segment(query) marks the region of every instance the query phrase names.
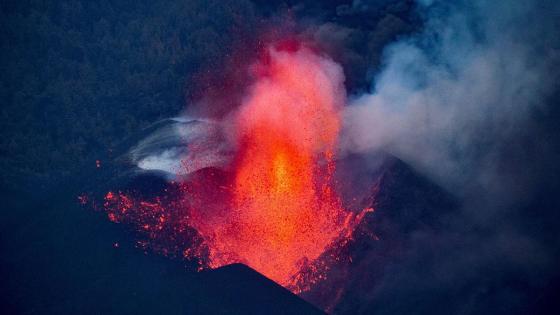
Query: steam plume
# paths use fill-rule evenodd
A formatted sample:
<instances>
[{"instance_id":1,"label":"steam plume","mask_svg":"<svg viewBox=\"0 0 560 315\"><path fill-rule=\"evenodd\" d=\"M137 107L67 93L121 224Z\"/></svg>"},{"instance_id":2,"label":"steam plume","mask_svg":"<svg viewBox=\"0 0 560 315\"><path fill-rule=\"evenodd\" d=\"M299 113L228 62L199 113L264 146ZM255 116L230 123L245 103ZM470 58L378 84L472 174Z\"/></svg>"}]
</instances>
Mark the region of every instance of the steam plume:
<instances>
[{"instance_id":1,"label":"steam plume","mask_svg":"<svg viewBox=\"0 0 560 315\"><path fill-rule=\"evenodd\" d=\"M436 231L421 227L407 235L403 261L383 265L384 273L374 286L345 305L367 305L362 309L378 314L396 314L405 313L426 314L439 312L458 314L483 313L531 313L523 309L557 272L553 262L557 260L557 243L546 240L559 238L557 230L539 221L557 219L551 188L558 183L547 174L556 168L558 153L550 130L557 130L547 113L551 112L551 100L557 89L560 42L557 38L559 3L552 1L460 1L444 3L437 1L422 1L417 5L426 22L422 32L397 41L385 49L384 66L373 82L371 93L354 97L345 111L344 147L345 151L368 155L387 150L438 182L459 197L462 206L440 219L443 226ZM359 283L373 267L365 263L359 266L351 283ZM513 278L517 287L510 287Z\"/></svg>"},{"instance_id":2,"label":"steam plume","mask_svg":"<svg viewBox=\"0 0 560 315\"><path fill-rule=\"evenodd\" d=\"M508 141L527 125L531 116L543 104L555 81L549 69L557 67L559 59L557 47L549 47L552 42L559 42L553 37L556 20L544 18L554 11L558 13L558 5L544 1L538 5L521 1L460 1L450 4L421 0L420 9L426 18L424 31L390 45L385 52L384 69L375 80L372 93L355 97L346 111L346 149L355 152L389 151L430 176L452 191L461 194L467 184L481 185L487 189L494 189L499 166L496 161L500 143Z\"/></svg>"}]
</instances>

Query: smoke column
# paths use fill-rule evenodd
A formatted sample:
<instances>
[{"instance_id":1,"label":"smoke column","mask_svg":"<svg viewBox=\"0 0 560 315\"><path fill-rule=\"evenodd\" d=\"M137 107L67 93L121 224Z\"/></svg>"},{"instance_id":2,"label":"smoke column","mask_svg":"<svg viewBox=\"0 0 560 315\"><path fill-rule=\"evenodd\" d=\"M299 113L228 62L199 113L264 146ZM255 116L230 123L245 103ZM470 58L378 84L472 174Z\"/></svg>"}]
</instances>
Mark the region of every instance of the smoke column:
<instances>
[{"instance_id":1,"label":"smoke column","mask_svg":"<svg viewBox=\"0 0 560 315\"><path fill-rule=\"evenodd\" d=\"M553 31L556 20L543 18L558 10L558 5L548 1L534 3L519 1L462 1L447 3L421 1L418 8L425 17L425 26L421 33L396 42L385 49L384 68L377 76L372 87L372 93L355 97L346 111L346 149L355 152L389 151L430 176L455 193L461 194L467 185L480 185L488 189L498 189L494 185L497 174L496 155L499 142L510 141L511 136L525 127L530 117L543 103L555 81L549 69L558 65L558 50L548 46L557 41Z\"/></svg>"},{"instance_id":2,"label":"smoke column","mask_svg":"<svg viewBox=\"0 0 560 315\"><path fill-rule=\"evenodd\" d=\"M370 93L351 97L345 112L343 150L372 157L377 152L390 152L459 197L460 206L439 219L441 226L437 231L419 228L406 237L400 260L383 265L384 273L372 289L360 292L343 305L364 305L362 309L377 314L432 314L436 313L469 314L475 313L524 314L524 309L557 273L557 224L556 195L550 187L558 187L553 170L557 170L558 147L554 142L557 122L546 115L553 111L554 97L558 90L560 57L560 43L558 37L560 5L557 1L422 1L417 7L424 20L422 31L397 41L385 49L383 66L372 84ZM373 267L364 263L355 267L353 283L358 283Z\"/></svg>"}]
</instances>

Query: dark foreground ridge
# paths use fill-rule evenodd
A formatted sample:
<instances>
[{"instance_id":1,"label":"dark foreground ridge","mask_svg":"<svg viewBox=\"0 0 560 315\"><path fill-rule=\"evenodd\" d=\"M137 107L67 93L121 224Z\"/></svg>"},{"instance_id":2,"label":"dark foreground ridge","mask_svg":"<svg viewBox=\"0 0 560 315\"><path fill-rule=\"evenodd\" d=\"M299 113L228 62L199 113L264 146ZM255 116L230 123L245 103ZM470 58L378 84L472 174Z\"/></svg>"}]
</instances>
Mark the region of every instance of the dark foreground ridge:
<instances>
[{"instance_id":1,"label":"dark foreground ridge","mask_svg":"<svg viewBox=\"0 0 560 315\"><path fill-rule=\"evenodd\" d=\"M2 280L0 287L0 308L3 314L322 314L322 312L282 287L248 267L237 264L206 272L197 272L183 261L175 260L152 253L146 253L135 247L130 235L124 231L123 226L110 223L98 213L85 209L76 202L76 196L62 190L41 201L32 201L27 193L11 191L6 196L5 218L1 223L1 237L0 276Z\"/></svg>"},{"instance_id":2,"label":"dark foreground ridge","mask_svg":"<svg viewBox=\"0 0 560 315\"><path fill-rule=\"evenodd\" d=\"M243 313L256 314L324 314L324 313L288 290L249 267L243 264L232 264L206 273L204 277L206 280L203 285L221 283L221 294L219 298L226 305L238 304L243 306L242 309ZM225 308L219 312L228 313L229 309ZM245 293L240 295L240 290Z\"/></svg>"}]
</instances>

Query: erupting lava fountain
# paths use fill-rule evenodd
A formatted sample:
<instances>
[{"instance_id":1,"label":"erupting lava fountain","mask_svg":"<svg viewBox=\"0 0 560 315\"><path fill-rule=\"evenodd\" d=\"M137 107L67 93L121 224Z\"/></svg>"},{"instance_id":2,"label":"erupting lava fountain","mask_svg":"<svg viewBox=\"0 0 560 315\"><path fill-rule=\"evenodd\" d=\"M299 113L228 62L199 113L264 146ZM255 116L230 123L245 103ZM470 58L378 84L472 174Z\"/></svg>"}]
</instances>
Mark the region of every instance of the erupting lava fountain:
<instances>
[{"instance_id":1,"label":"erupting lava fountain","mask_svg":"<svg viewBox=\"0 0 560 315\"><path fill-rule=\"evenodd\" d=\"M159 252L172 252L166 247L175 242L175 247L182 246L178 236L187 227L196 229L198 241L183 250L183 256L200 259L204 267L215 268L233 263L244 263L273 280L297 293L309 289L311 285L322 278L325 272L317 262L326 251L345 242L351 238L354 229L369 209L357 213L344 209L335 184L335 155L341 123L340 111L345 101L344 79L341 67L327 57L299 42L291 41L270 45L251 69L255 81L249 87L241 105L222 122L225 133L235 148L234 157L224 171L217 176L214 171L198 172L181 185L179 201L165 205L160 202L131 202L131 198L124 195L111 194L106 202L109 218L118 222L131 221L145 232ZM152 218L153 223L147 224L145 218Z\"/></svg>"},{"instance_id":2,"label":"erupting lava fountain","mask_svg":"<svg viewBox=\"0 0 560 315\"><path fill-rule=\"evenodd\" d=\"M227 210L214 212L219 218L208 218L209 212L199 215L198 207L191 207L190 223L201 235L209 250L210 267L217 267L236 262L243 262L282 285L290 287L297 285L299 272L315 260L341 238L349 237L360 216L344 210L341 201L334 188L333 175L335 168L334 154L341 125L339 112L345 101L342 69L331 60L298 43L270 46L262 58L253 68L257 80L250 88L247 97L231 121L231 131L237 145L237 152L232 167L233 172L232 195Z\"/></svg>"}]
</instances>

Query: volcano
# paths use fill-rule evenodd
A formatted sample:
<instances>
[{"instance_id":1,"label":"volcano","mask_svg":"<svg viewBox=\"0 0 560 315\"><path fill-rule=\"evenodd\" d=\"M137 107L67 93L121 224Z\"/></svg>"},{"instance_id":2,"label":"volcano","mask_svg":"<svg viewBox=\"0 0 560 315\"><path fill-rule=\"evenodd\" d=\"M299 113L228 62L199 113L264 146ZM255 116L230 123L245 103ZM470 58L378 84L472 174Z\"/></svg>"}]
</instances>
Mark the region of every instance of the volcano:
<instances>
[{"instance_id":1,"label":"volcano","mask_svg":"<svg viewBox=\"0 0 560 315\"><path fill-rule=\"evenodd\" d=\"M357 305L353 301L360 298L367 287L372 286L383 276L383 266L390 265L402 258L402 251L409 246L411 241L407 235L416 231L437 231L440 227L438 217L454 209L456 205L453 197L397 159L387 156L384 163L375 171L362 176L358 179L364 183L363 195L358 204L363 207L375 207L376 211L370 216L366 216L357 226L349 240L338 247L333 247L322 253L320 261L328 266L323 275L309 290L299 293L300 297L321 309L335 313L355 313ZM166 250L167 259L151 255L138 255L139 261L156 259L159 263L169 260L165 265L173 265L183 260L188 268L181 267L182 271L204 283L211 282L217 285L203 285L205 289L183 307L191 307L210 297L231 301L242 300L246 308L240 313L259 313L263 305L283 305L287 302L281 296L297 297L248 268L239 264L198 272L199 266L196 261L186 260L177 246L180 234L167 234L161 231L157 234L165 237L151 238L152 230L145 230L125 220L129 228L124 235L122 229L112 228L112 233L107 236L106 246L111 248L116 241L122 247L113 249L117 254L130 248L130 242L146 252ZM170 182L158 171L141 171L119 158L115 163L107 163L104 171L92 170L101 183L105 182L104 177L110 177L117 171L128 175L93 188L99 195L108 190L126 192L139 200L149 200L177 188L177 184ZM219 185L230 175L216 168L203 168L189 175L193 182L201 183L200 178L206 179L204 187ZM348 165L365 167L364 161L350 157L338 163L341 172ZM259 286L251 283L257 279L271 284L274 290L255 289L257 293L250 293L246 287ZM193 290L199 286L195 280L190 284L175 284ZM217 283L227 284L230 289L223 291ZM236 310L241 308L228 303L226 307ZM102 218L98 218L100 226L106 226ZM364 269L363 265L379 267ZM173 267L169 272L180 272ZM129 168L129 172L122 172L123 168ZM310 308L304 313L309 313L314 309ZM183 243L187 248L191 246L187 243Z\"/></svg>"},{"instance_id":2,"label":"volcano","mask_svg":"<svg viewBox=\"0 0 560 315\"><path fill-rule=\"evenodd\" d=\"M351 189L353 194L360 193L360 199L340 206L357 209L376 208L375 213L368 213L357 224L349 237L325 250L314 263L310 263L302 268L301 278L314 280L306 289L298 292L299 296L319 308L333 313L354 313L356 305L351 301L361 298L364 289L375 284L383 274L383 267L401 259L401 250L410 246L409 233L416 231L437 231L440 227L438 217L455 208L454 198L395 158L388 156L379 157L384 161L375 171L368 171L367 162L358 157L350 156L337 162L337 173L342 173L343 178L352 177L356 183ZM231 283L232 291L225 292L215 286L202 293L183 307L192 307L209 295L233 300L242 299L250 308L261 304L251 299L265 297L257 293L250 293L236 287L252 279L259 279L270 284L269 275L256 276L256 272L240 267L216 267L201 273L197 272L201 266L197 257L209 257L204 241L189 224L184 224L188 209L182 206L184 201L180 192L185 189L208 197L203 200L197 199L207 205L206 210L222 204L225 197L232 198L226 190L214 189L235 181L235 174L215 167L205 167L188 174L186 183L178 183L162 170L141 170L134 161L121 158L130 150L124 146L120 155L117 151L117 159L108 159L102 168L91 168L91 178L96 182L82 185L90 187L88 195L94 200L96 196L104 196L107 201L107 191L115 192L113 197L117 205L126 205L127 215L123 216L119 207L112 206L108 208L115 216L114 222L122 223L112 227L98 217L100 227L113 229L106 236L106 245L118 254L127 249L148 253L137 258L141 261L145 259L170 262L171 266L181 261L187 266L179 268L191 276L205 282L208 276L216 283ZM169 120L158 124L136 139L142 139L158 133L178 129L169 127L178 124L189 124L185 121ZM297 297L284 289L277 291L267 291L266 303L281 304L292 302L280 302L278 295ZM156 154L165 149L158 145L144 147L146 155ZM173 209L177 212L166 212L166 225L160 221L160 209ZM200 250L196 255L185 255L184 250L190 248ZM169 141L169 148L182 143L181 137L176 137L177 142ZM149 253L154 251L168 257L159 259ZM97 208L104 217L111 214L102 207ZM320 278L315 278L317 269L321 270ZM192 290L199 285L193 279ZM363 265L380 267L364 269ZM359 174L348 175L360 168ZM118 196L130 197L128 201ZM192 240L200 242L195 247Z\"/></svg>"},{"instance_id":3,"label":"volcano","mask_svg":"<svg viewBox=\"0 0 560 315\"><path fill-rule=\"evenodd\" d=\"M379 156L380 164L374 169L361 157L337 155L341 120L341 109L345 101L342 69L330 59L302 43L271 44L251 68L254 80L247 88L247 96L235 111L220 120L183 118L159 122L134 141L115 161L134 167L126 184L111 185L101 196L96 191L93 201L103 199L93 207L104 213L110 222L123 224L134 235L135 245L145 253L157 253L172 259L187 262L191 271L223 270L216 273L229 275L229 269L254 278L246 270L253 270L328 312L355 312L354 306L346 304L361 295L354 290L376 280L378 274L360 267L380 248L386 257L370 265L385 266L399 255L393 251L404 246L399 240L400 235L406 235L407 225L437 226L437 220L427 220L429 215L439 216L438 207L452 208L451 198L435 187L415 179L417 175L401 162L390 156ZM407 207L396 212L409 214L403 218L393 218L392 207L417 196L418 192L426 199L413 200ZM368 283L357 285L351 282L361 274ZM392 200L402 189L412 194ZM406 182L406 186L391 187L391 181ZM430 203L433 194L442 196L438 202ZM80 197L81 203L88 204L87 194ZM381 208L381 217L373 211ZM385 235L388 222L390 233Z\"/></svg>"},{"instance_id":4,"label":"volcano","mask_svg":"<svg viewBox=\"0 0 560 315\"><path fill-rule=\"evenodd\" d=\"M131 150L132 159L142 168L152 168L158 158L169 171L169 160L181 158L182 171L174 172L178 179L160 195L147 199L122 191L110 191L105 195L103 205L110 221L129 223L147 235L140 245L166 255L181 256L199 261L200 269L215 268L242 262L295 293L311 290L313 284L323 279L328 267L322 257L327 251L338 260L338 252L331 250L343 245L352 237L353 231L367 213L373 212L372 208L346 207L340 191L346 182L337 178L336 157L341 121L341 110L345 100L342 69L330 59L300 42L281 42L269 45L259 60L250 67L255 81L248 87L246 99L229 116L217 122L189 120L175 124L188 129L183 138L183 149L169 142L174 137L166 137L170 129L164 126L161 132L148 137ZM153 158L144 150L152 145L171 145L164 152ZM230 153L224 153L219 147L229 147Z\"/></svg>"}]
</instances>

